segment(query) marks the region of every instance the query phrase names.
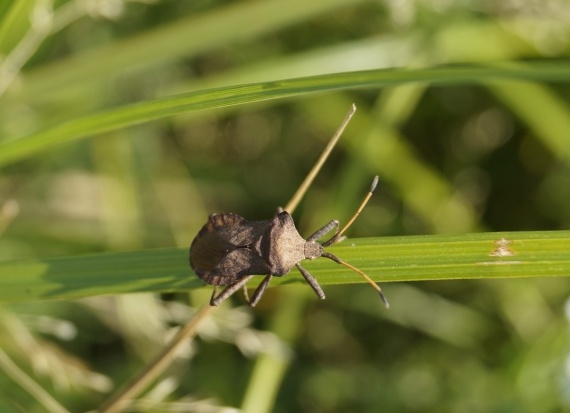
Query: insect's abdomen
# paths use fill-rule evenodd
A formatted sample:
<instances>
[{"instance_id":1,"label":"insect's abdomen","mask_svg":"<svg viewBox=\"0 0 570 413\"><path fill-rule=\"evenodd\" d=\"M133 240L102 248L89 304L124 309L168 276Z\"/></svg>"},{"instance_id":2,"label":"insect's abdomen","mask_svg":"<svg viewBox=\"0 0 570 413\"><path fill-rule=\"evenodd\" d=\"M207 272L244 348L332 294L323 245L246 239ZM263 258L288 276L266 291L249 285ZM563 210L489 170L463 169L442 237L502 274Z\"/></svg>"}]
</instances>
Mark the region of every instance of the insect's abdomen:
<instances>
[{"instance_id":1,"label":"insect's abdomen","mask_svg":"<svg viewBox=\"0 0 570 413\"><path fill-rule=\"evenodd\" d=\"M230 251L234 249L232 245L219 236L217 232L208 232L202 233L202 230L190 245L189 258L190 265L199 277L210 284L219 285L226 285L219 277L211 278L217 274L211 274Z\"/></svg>"},{"instance_id":2,"label":"insect's abdomen","mask_svg":"<svg viewBox=\"0 0 570 413\"><path fill-rule=\"evenodd\" d=\"M270 271L268 263L255 251L251 249L251 245L269 228L271 221L255 221L249 222L235 214L226 213L212 215L193 241L189 251L189 261L192 268L202 280L212 285L228 285L247 275L268 275Z\"/></svg>"}]
</instances>

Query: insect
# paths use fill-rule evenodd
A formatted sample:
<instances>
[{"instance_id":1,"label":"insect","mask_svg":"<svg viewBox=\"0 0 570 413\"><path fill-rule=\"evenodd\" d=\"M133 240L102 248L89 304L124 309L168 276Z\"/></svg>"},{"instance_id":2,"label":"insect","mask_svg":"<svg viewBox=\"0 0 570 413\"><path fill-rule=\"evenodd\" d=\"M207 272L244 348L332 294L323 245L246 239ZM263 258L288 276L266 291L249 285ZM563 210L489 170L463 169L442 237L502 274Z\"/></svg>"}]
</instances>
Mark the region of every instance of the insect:
<instances>
[{"instance_id":1,"label":"insect","mask_svg":"<svg viewBox=\"0 0 570 413\"><path fill-rule=\"evenodd\" d=\"M215 287L209 305L217 306L243 286L248 304L253 307L257 304L274 276L279 277L286 275L295 266L320 299L325 299L325 294L315 278L299 263L305 259L328 258L360 274L375 288L385 305L389 307L388 301L379 286L362 271L342 260L324 249L345 239L344 233L364 208L376 187L379 179L376 175L366 196L355 213L344 227L339 230L339 221L333 219L306 239L301 236L295 226L292 216L286 211L279 211L272 220L249 221L233 213L212 214L192 242L189 253L190 266L203 281ZM266 275L249 300L245 284L255 275ZM318 240L334 229L337 229L331 238L320 244ZM227 286L217 295L217 286Z\"/></svg>"}]
</instances>

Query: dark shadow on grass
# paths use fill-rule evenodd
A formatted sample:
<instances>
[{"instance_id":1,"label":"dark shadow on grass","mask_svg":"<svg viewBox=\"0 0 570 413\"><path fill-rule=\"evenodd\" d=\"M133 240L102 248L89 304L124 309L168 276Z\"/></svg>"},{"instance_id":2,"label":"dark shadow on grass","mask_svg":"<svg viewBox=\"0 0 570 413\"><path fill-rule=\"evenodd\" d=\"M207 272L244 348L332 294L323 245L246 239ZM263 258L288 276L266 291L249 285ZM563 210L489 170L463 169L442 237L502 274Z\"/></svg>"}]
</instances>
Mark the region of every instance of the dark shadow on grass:
<instances>
[{"instance_id":1,"label":"dark shadow on grass","mask_svg":"<svg viewBox=\"0 0 570 413\"><path fill-rule=\"evenodd\" d=\"M151 291L156 292L172 292L198 288L204 286L188 265L187 250L171 248L128 252L105 253L81 256L67 257L30 261L0 263L0 301L4 302L49 299L69 299L88 296Z\"/></svg>"}]
</instances>

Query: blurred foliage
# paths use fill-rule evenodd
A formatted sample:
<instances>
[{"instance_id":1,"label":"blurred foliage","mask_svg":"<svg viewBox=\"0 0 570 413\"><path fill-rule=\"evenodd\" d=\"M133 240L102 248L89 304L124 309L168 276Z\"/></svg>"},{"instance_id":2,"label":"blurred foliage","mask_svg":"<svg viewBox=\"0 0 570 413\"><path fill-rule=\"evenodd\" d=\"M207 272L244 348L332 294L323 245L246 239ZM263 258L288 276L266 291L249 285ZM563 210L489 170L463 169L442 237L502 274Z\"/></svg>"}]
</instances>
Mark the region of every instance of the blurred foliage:
<instances>
[{"instance_id":1,"label":"blurred foliage","mask_svg":"<svg viewBox=\"0 0 570 413\"><path fill-rule=\"evenodd\" d=\"M56 146L49 141L42 151L0 168L0 257L1 261L168 247L187 247L210 212L232 211L251 219L266 219L293 194L352 101L358 103L357 115L295 216L304 235L333 218L347 219L373 174L381 175L379 191L349 233L356 237L496 231L536 231L570 229L570 86L567 82L539 81L489 81L433 86L427 81L391 87L310 95L169 117ZM472 63L484 65L562 62L570 55L570 6L565 0L479 1L267 0L239 1L14 0L0 2L0 147L97 113L208 88L314 75L381 68L415 68ZM448 281L384 285L394 308L383 312L376 295L364 285L326 287L327 301L317 303L307 286L271 288L255 310L244 309L240 297L219 308L167 374L134 404L135 411L230 411L229 406L249 412L366 412L389 411L430 412L554 412L570 410L568 279ZM5 305L0 309L0 411L92 411L163 346L175 326L185 322L210 295L206 289L184 294L139 294Z\"/></svg>"}]
</instances>

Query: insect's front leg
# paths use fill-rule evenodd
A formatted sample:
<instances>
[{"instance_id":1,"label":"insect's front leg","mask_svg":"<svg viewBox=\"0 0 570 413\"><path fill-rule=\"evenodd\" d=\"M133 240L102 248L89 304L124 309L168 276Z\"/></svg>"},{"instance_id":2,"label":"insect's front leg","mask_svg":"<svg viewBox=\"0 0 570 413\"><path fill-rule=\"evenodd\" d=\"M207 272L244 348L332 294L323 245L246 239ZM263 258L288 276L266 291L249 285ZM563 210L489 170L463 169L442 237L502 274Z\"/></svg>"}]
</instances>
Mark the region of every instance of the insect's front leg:
<instances>
[{"instance_id":1,"label":"insect's front leg","mask_svg":"<svg viewBox=\"0 0 570 413\"><path fill-rule=\"evenodd\" d=\"M215 296L217 290L215 287L210 302L210 306L217 306L227 299L243 286L253 277L253 275L249 275L241 278L237 281L233 283L228 285L219 295Z\"/></svg>"},{"instance_id":2,"label":"insect's front leg","mask_svg":"<svg viewBox=\"0 0 570 413\"><path fill-rule=\"evenodd\" d=\"M316 241L332 230L334 228L336 228L336 232L338 233L339 227L339 221L337 220L332 220L324 226L318 230L313 234L307 238L306 242L312 242Z\"/></svg>"},{"instance_id":3,"label":"insect's front leg","mask_svg":"<svg viewBox=\"0 0 570 413\"><path fill-rule=\"evenodd\" d=\"M305 279L309 284L321 300L325 300L325 295L322 289L314 277L304 268L298 263L297 262L296 266L299 270Z\"/></svg>"}]
</instances>

